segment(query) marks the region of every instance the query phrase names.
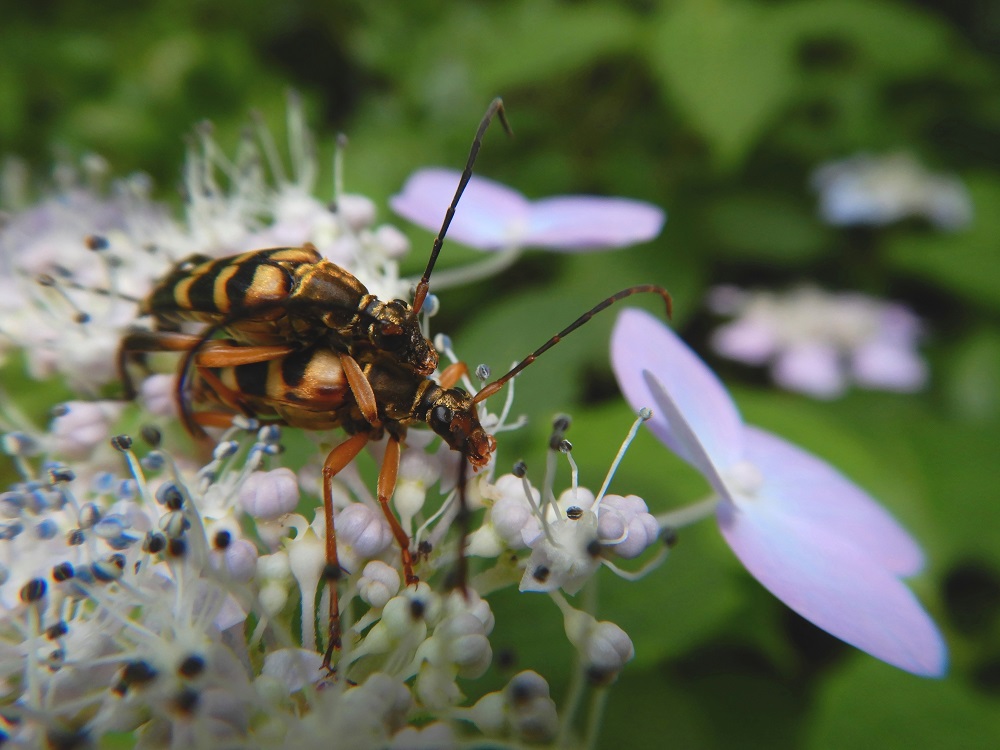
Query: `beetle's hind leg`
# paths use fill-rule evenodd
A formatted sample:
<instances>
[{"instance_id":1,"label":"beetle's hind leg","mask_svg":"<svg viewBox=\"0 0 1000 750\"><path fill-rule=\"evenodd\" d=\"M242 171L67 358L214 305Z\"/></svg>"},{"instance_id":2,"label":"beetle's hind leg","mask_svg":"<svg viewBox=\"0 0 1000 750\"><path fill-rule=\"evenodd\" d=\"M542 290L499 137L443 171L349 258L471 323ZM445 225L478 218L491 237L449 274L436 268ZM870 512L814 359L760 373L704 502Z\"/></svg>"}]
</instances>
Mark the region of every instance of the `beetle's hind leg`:
<instances>
[{"instance_id":1,"label":"beetle's hind leg","mask_svg":"<svg viewBox=\"0 0 1000 750\"><path fill-rule=\"evenodd\" d=\"M333 478L350 463L360 452L370 439L368 434L360 433L352 436L332 449L327 457L322 470L326 538L325 542L326 564L325 576L329 589L329 639L323 662L323 667L330 670L333 652L340 649L341 640L340 616L337 583L341 573L337 550L332 487ZM302 592L303 596L309 596L311 592Z\"/></svg>"}]
</instances>

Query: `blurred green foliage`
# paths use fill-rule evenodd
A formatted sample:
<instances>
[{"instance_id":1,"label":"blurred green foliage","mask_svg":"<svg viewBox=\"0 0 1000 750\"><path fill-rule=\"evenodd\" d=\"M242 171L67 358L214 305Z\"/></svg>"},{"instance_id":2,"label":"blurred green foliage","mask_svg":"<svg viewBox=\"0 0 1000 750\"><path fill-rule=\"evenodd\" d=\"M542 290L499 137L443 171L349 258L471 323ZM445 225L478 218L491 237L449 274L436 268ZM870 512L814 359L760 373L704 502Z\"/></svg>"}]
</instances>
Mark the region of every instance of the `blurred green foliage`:
<instances>
[{"instance_id":1,"label":"blurred green foliage","mask_svg":"<svg viewBox=\"0 0 1000 750\"><path fill-rule=\"evenodd\" d=\"M211 119L222 144L233 146L252 108L280 130L288 88L301 92L328 159L336 131L348 133L347 187L383 203L412 169L431 164L461 166L477 119L492 96L503 94L517 137L489 133L477 169L534 197L578 191L631 196L663 205L671 215L663 237L641 248L608 254L550 257L532 253L500 278L443 293L438 329L451 332L462 355L500 370L552 332L537 321L564 321L626 283L661 282L675 294L676 325L702 353L711 320L700 304L708 284L781 287L802 280L906 301L928 322L932 386L920 396L856 393L826 404L775 391L755 372L716 361L749 418L825 456L883 500L926 544L932 564L915 586L946 632L954 656L951 674L940 683L913 678L844 647L787 612L742 571L709 525L684 534L666 566L636 585L602 578L601 615L627 627L639 652L612 693L603 741L608 747L991 747L1000 733L1000 368L1000 213L1000 10L992 0L646 0L578 2L547 0L261 2L167 1L6 3L0 33L0 144L43 174L61 154L101 153L119 175L139 169L154 176L163 198L174 202L186 136L201 119ZM975 202L975 224L968 231L944 235L914 220L879 231L840 231L820 223L807 178L818 163L856 153L910 150L932 169L956 172L966 180ZM576 420L570 434L585 484L597 486L632 418L616 396L605 353L613 314L575 335L518 380L517 408L542 418L501 446L501 466L522 456L540 469L548 415L569 410ZM561 688L569 662L556 612L546 600L508 594L497 599L499 632L518 646L518 667L538 669ZM640 493L658 511L696 498L705 488L649 436L642 436L626 459L613 488ZM469 262L474 253L448 245L442 266ZM429 246L429 234L413 230L416 248Z\"/></svg>"}]
</instances>

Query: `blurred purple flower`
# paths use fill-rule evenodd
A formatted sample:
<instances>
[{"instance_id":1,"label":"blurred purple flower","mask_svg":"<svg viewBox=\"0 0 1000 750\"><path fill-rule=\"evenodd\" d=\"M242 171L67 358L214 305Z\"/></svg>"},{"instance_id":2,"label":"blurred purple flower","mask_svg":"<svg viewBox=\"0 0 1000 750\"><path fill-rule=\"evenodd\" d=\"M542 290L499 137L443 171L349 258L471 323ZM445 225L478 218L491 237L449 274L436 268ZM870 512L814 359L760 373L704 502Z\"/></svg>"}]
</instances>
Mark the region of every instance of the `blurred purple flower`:
<instances>
[{"instance_id":1,"label":"blurred purple flower","mask_svg":"<svg viewBox=\"0 0 1000 750\"><path fill-rule=\"evenodd\" d=\"M716 313L733 316L734 320L718 328L712 336L711 345L720 355L753 365L771 364L774 380L783 387L819 398L832 398L842 394L851 380L865 388L903 392L917 391L926 385L928 368L916 349L923 332L920 320L905 306L853 292L831 293L807 286L780 293L768 291L752 292L729 286L713 288L709 297L709 306Z\"/></svg>"},{"instance_id":2,"label":"blurred purple flower","mask_svg":"<svg viewBox=\"0 0 1000 750\"><path fill-rule=\"evenodd\" d=\"M650 204L630 199L589 196L558 196L531 202L513 189L488 179L472 176L447 235L454 241L481 250L495 250L516 247L542 247L557 251L583 251L622 247L650 240L659 235L665 220L664 210ZM437 231L460 180L460 172L439 168L428 168L417 171L408 178L401 192L390 199L390 206L397 214L431 231Z\"/></svg>"},{"instance_id":3,"label":"blurred purple flower","mask_svg":"<svg viewBox=\"0 0 1000 750\"><path fill-rule=\"evenodd\" d=\"M901 578L919 572L924 555L913 538L870 496L822 460L757 427L745 425L721 382L669 328L646 312L629 309L620 314L613 333L611 351L613 367L626 398L634 409L653 405L654 417L646 423L659 439L704 475L719 496L715 511L723 537L749 572L777 597L802 616L841 639L896 667L924 676L942 676L947 666L947 650L939 631Z\"/></svg>"},{"instance_id":4,"label":"blurred purple flower","mask_svg":"<svg viewBox=\"0 0 1000 750\"><path fill-rule=\"evenodd\" d=\"M842 160L821 165L812 175L812 183L820 198L820 212L824 220L835 226L865 225L882 226L911 217L924 217L940 230L955 231L966 228L973 220L973 204L965 185L955 176L930 172L908 153L897 153L879 156L863 153Z\"/></svg>"}]
</instances>

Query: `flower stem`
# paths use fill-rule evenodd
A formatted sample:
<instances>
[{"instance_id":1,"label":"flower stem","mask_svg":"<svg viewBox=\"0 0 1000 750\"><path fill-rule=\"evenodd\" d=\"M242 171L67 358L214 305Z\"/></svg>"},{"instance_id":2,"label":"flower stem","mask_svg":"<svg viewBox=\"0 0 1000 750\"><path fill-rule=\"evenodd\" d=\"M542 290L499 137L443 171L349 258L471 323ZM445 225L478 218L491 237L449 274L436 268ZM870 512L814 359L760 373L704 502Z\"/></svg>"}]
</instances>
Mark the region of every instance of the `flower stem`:
<instances>
[{"instance_id":1,"label":"flower stem","mask_svg":"<svg viewBox=\"0 0 1000 750\"><path fill-rule=\"evenodd\" d=\"M655 519L661 529L666 527L681 528L702 520L713 514L720 500L719 496L713 495L708 498L689 506L657 515Z\"/></svg>"}]
</instances>

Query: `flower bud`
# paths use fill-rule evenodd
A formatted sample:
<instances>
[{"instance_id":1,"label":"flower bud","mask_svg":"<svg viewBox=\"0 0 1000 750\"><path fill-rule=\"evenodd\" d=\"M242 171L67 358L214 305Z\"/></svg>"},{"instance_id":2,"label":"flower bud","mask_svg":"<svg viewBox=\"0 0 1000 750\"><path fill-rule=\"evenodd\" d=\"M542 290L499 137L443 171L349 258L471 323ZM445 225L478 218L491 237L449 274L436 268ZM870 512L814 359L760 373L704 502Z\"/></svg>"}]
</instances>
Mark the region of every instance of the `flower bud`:
<instances>
[{"instance_id":1,"label":"flower bud","mask_svg":"<svg viewBox=\"0 0 1000 750\"><path fill-rule=\"evenodd\" d=\"M177 417L177 410L175 398L175 385L176 381L174 375L160 374L154 374L144 379L139 388L139 399L147 411L158 417L173 418Z\"/></svg>"},{"instance_id":2,"label":"flower bud","mask_svg":"<svg viewBox=\"0 0 1000 750\"><path fill-rule=\"evenodd\" d=\"M282 467L269 471L257 471L250 474L240 489L239 500L245 511L259 520L273 520L295 510L299 500L299 493L296 475L288 468Z\"/></svg>"},{"instance_id":3,"label":"flower bud","mask_svg":"<svg viewBox=\"0 0 1000 750\"><path fill-rule=\"evenodd\" d=\"M53 441L53 452L69 459L82 460L88 458L96 447L108 439L112 424L120 417L122 405L109 402L94 402L72 401L65 404L65 411L54 419L50 429Z\"/></svg>"},{"instance_id":4,"label":"flower bud","mask_svg":"<svg viewBox=\"0 0 1000 750\"><path fill-rule=\"evenodd\" d=\"M335 523L339 552L343 566L350 571L356 570L363 561L372 559L382 553L393 541L392 531L382 514L361 503L353 503L336 515Z\"/></svg>"},{"instance_id":5,"label":"flower bud","mask_svg":"<svg viewBox=\"0 0 1000 750\"><path fill-rule=\"evenodd\" d=\"M398 570L381 561L375 560L366 564L358 584L360 597L374 608L382 608L399 590L401 580Z\"/></svg>"}]
</instances>

